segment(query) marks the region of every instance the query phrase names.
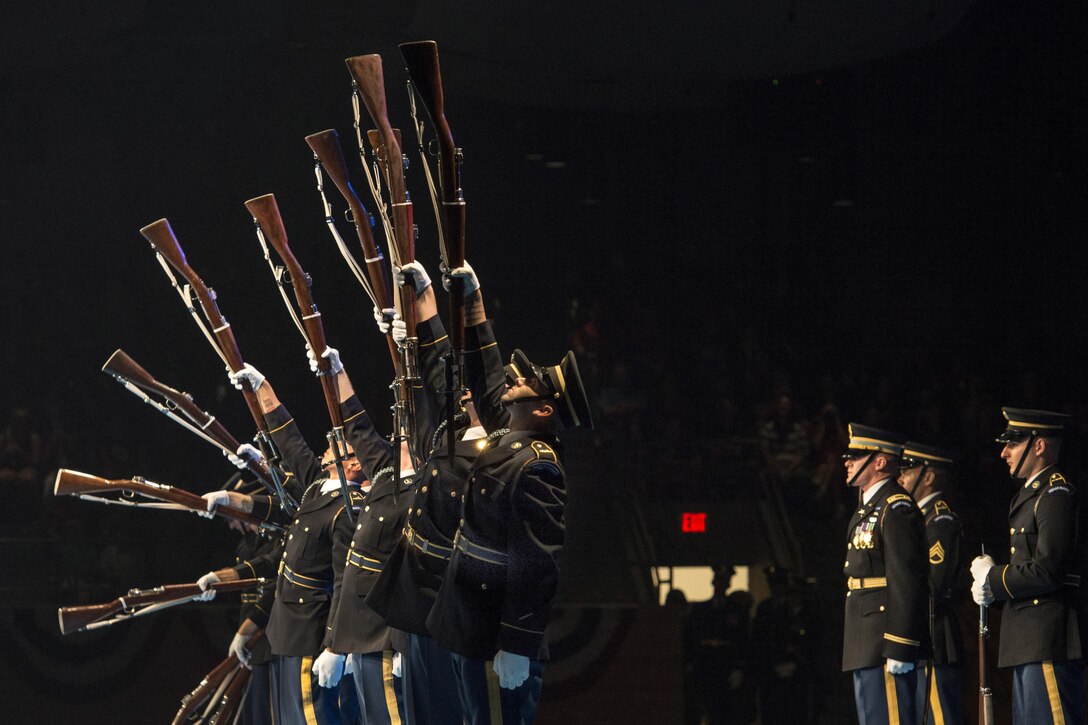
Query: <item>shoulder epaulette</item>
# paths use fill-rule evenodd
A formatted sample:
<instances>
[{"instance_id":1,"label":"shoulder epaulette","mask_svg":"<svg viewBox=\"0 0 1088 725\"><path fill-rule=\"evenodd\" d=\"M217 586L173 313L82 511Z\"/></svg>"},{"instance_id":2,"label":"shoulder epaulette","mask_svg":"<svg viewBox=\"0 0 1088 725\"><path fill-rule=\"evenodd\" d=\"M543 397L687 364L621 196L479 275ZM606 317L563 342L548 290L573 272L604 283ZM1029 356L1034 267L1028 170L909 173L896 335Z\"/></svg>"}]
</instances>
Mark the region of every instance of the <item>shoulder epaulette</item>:
<instances>
[{"instance_id":1,"label":"shoulder epaulette","mask_svg":"<svg viewBox=\"0 0 1088 725\"><path fill-rule=\"evenodd\" d=\"M910 496L904 493L897 493L899 494L894 494L886 499L886 504L890 504L897 501L906 500L911 500Z\"/></svg>"},{"instance_id":2,"label":"shoulder epaulette","mask_svg":"<svg viewBox=\"0 0 1088 725\"><path fill-rule=\"evenodd\" d=\"M554 450L546 443L542 441L534 441L531 446L537 460L542 460L550 462L557 463L558 459L557 455Z\"/></svg>"},{"instance_id":3,"label":"shoulder epaulette","mask_svg":"<svg viewBox=\"0 0 1088 725\"><path fill-rule=\"evenodd\" d=\"M1073 486L1064 476L1061 472L1055 471L1049 476L1046 493L1073 493Z\"/></svg>"}]
</instances>

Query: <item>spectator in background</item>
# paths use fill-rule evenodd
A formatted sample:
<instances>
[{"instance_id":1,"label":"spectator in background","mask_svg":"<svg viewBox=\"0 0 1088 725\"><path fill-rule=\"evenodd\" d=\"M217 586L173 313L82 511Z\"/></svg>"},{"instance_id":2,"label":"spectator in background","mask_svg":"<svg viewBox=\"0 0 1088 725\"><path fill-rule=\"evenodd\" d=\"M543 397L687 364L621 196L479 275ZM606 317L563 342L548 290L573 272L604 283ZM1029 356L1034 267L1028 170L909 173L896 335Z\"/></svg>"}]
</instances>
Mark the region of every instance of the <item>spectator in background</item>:
<instances>
[{"instance_id":1,"label":"spectator in background","mask_svg":"<svg viewBox=\"0 0 1088 725\"><path fill-rule=\"evenodd\" d=\"M693 603L686 630L687 651L701 722L711 725L748 725L756 715L748 690L746 673L749 653L749 611L743 604L725 594L735 571L733 566L723 565L715 568L713 583L714 593L709 601Z\"/></svg>"},{"instance_id":2,"label":"spectator in background","mask_svg":"<svg viewBox=\"0 0 1088 725\"><path fill-rule=\"evenodd\" d=\"M782 394L776 400L770 419L760 427L759 436L763 461L769 474L780 485L783 496L790 502L799 503L808 497L810 476L807 466L810 450L808 433L804 424L796 418L791 397Z\"/></svg>"}]
</instances>

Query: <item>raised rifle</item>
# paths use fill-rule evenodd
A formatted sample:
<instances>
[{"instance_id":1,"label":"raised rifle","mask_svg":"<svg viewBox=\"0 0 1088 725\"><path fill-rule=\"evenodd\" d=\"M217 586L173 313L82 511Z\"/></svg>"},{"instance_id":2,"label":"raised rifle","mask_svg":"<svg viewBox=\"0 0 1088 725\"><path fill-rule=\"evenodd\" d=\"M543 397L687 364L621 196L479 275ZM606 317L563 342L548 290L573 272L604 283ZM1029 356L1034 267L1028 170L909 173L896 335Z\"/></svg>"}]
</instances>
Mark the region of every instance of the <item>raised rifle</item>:
<instances>
[{"instance_id":1,"label":"raised rifle","mask_svg":"<svg viewBox=\"0 0 1088 725\"><path fill-rule=\"evenodd\" d=\"M982 604L979 609L978 635L979 663L979 689L978 708L980 725L993 725L994 717L987 648L987 644L990 634L988 622L988 605ZM981 550L981 555L986 556L984 544Z\"/></svg>"},{"instance_id":2,"label":"raised rifle","mask_svg":"<svg viewBox=\"0 0 1088 725\"><path fill-rule=\"evenodd\" d=\"M417 131L418 149L437 219L441 255L447 270L464 266L466 207L461 185L462 150L456 146L445 114L444 96L437 44L433 41L420 41L400 44L400 50L410 79L408 85L411 114ZM455 396L461 392L464 382L453 374L460 375L464 349L464 308L463 279L451 277L449 299L451 357L446 357L447 405L447 445L450 457L454 455L455 436L453 419L458 401ZM424 106L436 133L441 206L438 202L423 141L423 124L417 117L415 100L417 93Z\"/></svg>"},{"instance_id":3,"label":"raised rifle","mask_svg":"<svg viewBox=\"0 0 1088 725\"><path fill-rule=\"evenodd\" d=\"M134 589L112 601L102 604L65 607L58 609L58 618L61 635L79 631L97 629L192 601L205 593L196 583L162 585L148 590ZM218 593L240 592L272 586L275 582L262 578L216 583L208 586Z\"/></svg>"},{"instance_id":4,"label":"raised rifle","mask_svg":"<svg viewBox=\"0 0 1088 725\"><path fill-rule=\"evenodd\" d=\"M101 368L129 391L172 420L228 455L233 455L239 447L239 442L216 417L200 408L189 393L177 390L159 381L122 350L117 349ZM273 476L263 462L246 459L246 469L255 476L270 490L276 490Z\"/></svg>"},{"instance_id":5,"label":"raised rifle","mask_svg":"<svg viewBox=\"0 0 1088 725\"><path fill-rule=\"evenodd\" d=\"M329 360L321 355L327 347L321 315L311 294L311 278L302 268L289 246L286 233L275 197L270 193L244 202L256 225L258 238L267 257L268 253L266 242L274 248L284 264L286 276L274 270L274 274L283 294L288 310L311 350L317 363L318 372L332 427L327 437L334 459L345 504L345 514L350 522L354 524L351 501L343 465L346 448L337 382L331 371ZM287 300L284 288L288 283L292 287L298 309L298 314Z\"/></svg>"},{"instance_id":6,"label":"raised rifle","mask_svg":"<svg viewBox=\"0 0 1088 725\"><path fill-rule=\"evenodd\" d=\"M406 189L404 176L406 161L397 132L393 129L388 118L381 58L375 54L350 57L345 61L353 80L354 97L361 99L377 128L376 132L368 134L376 163L380 170L377 176L385 179L392 216L393 238L391 244L394 264L401 266L414 261L415 230L412 203ZM418 339L416 334L415 291L411 284L394 290L396 305L407 330L407 337L401 346L402 362L396 383L395 430L398 445L394 457L397 478L400 470L399 443L406 442L411 446L414 441L415 415L412 392L418 381L417 360ZM357 133L360 155L366 167L366 150L361 134ZM356 109L356 129L361 130L361 122ZM383 203L379 193L375 197L380 211Z\"/></svg>"},{"instance_id":7,"label":"raised rifle","mask_svg":"<svg viewBox=\"0 0 1088 725\"><path fill-rule=\"evenodd\" d=\"M248 670L237 658L234 654L230 654L204 677L194 690L183 697L181 701L181 707L172 721L172 725L180 725L191 720L193 714L203 705L211 700L213 709L218 711L216 704L224 699L228 689L220 687L227 681ZM247 644L251 650L264 636L264 630L257 630L250 638Z\"/></svg>"},{"instance_id":8,"label":"raised rifle","mask_svg":"<svg viewBox=\"0 0 1088 725\"><path fill-rule=\"evenodd\" d=\"M239 372L244 366L244 362L230 325L219 310L215 292L207 286L189 264L168 221L164 218L142 228L140 232L151 244L165 272L210 344L231 372ZM285 512L292 517L298 506L284 488L285 476L280 469L278 457L256 395L247 381L242 381L242 393L257 429L256 440L265 460L269 462L268 469L273 480L272 494L277 496ZM189 283L182 289L170 269L177 270ZM204 320L196 314L191 298L195 292Z\"/></svg>"},{"instance_id":9,"label":"raised rifle","mask_svg":"<svg viewBox=\"0 0 1088 725\"><path fill-rule=\"evenodd\" d=\"M251 513L224 505L216 506L210 513L204 498L187 490L147 480L141 477L126 479L108 479L68 469L60 469L55 479L54 495L72 495L82 499L106 504L167 510L187 511L204 516L212 515L253 525L270 532L284 530L279 524L262 520ZM138 498L148 499L143 503Z\"/></svg>"}]
</instances>

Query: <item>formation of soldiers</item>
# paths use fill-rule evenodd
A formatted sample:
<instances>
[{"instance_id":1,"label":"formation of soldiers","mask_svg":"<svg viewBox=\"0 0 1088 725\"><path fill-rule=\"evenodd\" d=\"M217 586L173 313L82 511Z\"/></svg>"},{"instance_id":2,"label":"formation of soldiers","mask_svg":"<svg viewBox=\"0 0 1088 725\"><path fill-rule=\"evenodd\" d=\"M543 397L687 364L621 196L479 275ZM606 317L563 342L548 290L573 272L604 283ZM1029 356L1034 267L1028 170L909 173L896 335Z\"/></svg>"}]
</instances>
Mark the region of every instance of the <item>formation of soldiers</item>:
<instances>
[{"instance_id":1,"label":"formation of soldiers","mask_svg":"<svg viewBox=\"0 0 1088 725\"><path fill-rule=\"evenodd\" d=\"M332 448L314 453L270 384L251 364L229 375L233 385L247 383L255 392L288 476L286 488L300 503L283 536L262 539L250 530L238 548L235 565L207 573L197 582L202 586L252 576L276 578L275 590L246 601L230 651L253 668L242 718L242 722L311 725L315 723L416 723L424 725L531 722L538 704L547 645L543 634L557 586L559 555L563 545L566 479L558 433L592 423L574 355L569 352L558 365L537 366L517 349L505 366L484 306L477 276L468 264L443 276L464 281L466 333L462 378L468 391L455 400L454 435L449 437L444 357L450 352L430 278L421 264L414 262L394 270L397 284L415 287L420 378L413 446L397 444L382 436L358 399L336 348L320 351L335 379L347 443L342 482ZM206 494L209 510L225 504L272 520L280 512L274 499L264 492L226 490ZM403 321L374 310L379 329L401 343L408 334ZM237 450L238 464L261 454L247 443ZM266 643L249 650L250 638L263 629ZM311 369L318 370L317 358L310 352Z\"/></svg>"},{"instance_id":2,"label":"formation of soldiers","mask_svg":"<svg viewBox=\"0 0 1088 725\"><path fill-rule=\"evenodd\" d=\"M903 436L852 423L848 450L844 458L848 485L859 488L859 504L849 524L845 572L847 582L842 670L853 673L857 718L862 725L908 723L963 723L962 695L964 652L953 600L956 575L965 561L962 526L945 498L951 486L952 455L941 449L908 441ZM1019 725L1085 723L1084 633L1088 626L1080 583L1086 560L1078 494L1058 465L1067 416L1056 412L1003 408L1008 427L996 440L1003 445L1001 455L1018 487L1009 511L1009 564L998 565L990 555L979 556L970 563L972 600L982 607L1004 602L998 666L1012 669L1012 720Z\"/></svg>"}]
</instances>

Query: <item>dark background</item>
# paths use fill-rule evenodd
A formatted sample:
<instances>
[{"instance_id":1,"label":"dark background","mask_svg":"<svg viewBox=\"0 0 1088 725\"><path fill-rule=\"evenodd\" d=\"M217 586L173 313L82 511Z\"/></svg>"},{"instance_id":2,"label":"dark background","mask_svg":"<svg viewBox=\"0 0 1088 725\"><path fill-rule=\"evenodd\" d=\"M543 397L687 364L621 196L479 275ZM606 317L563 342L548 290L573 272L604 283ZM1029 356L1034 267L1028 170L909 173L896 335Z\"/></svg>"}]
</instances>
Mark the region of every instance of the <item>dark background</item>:
<instances>
[{"instance_id":1,"label":"dark background","mask_svg":"<svg viewBox=\"0 0 1088 725\"><path fill-rule=\"evenodd\" d=\"M369 302L343 266L324 227L304 135L335 126L353 162L348 55L382 53L393 122L410 128L396 42L426 38L439 41L450 125L465 154L463 182L468 205L468 257L479 272L502 341L547 362L578 346L595 396L626 366L633 379L618 386L642 401L638 437L648 450L669 437L712 435L728 399L744 431L764 421L771 398L787 392L805 417L832 401L846 420L870 420L958 451L971 536L1000 541L1006 486L988 441L1001 427L1000 404L1080 412L1078 427L1088 424L1083 375L1085 168L1085 9L1081 3L841 3L833 10L795 0L745 8L691 3L487 4L471 9L448 3L129 2L64 2L0 10L0 302L3 306L0 413L25 407L47 448L42 473L61 465L109 476L140 475L202 491L218 486L232 471L218 453L146 410L97 370L119 346L164 382L189 391L241 438L251 429L245 408L172 291L137 229L166 215L195 269L215 288L246 359L267 374L316 443L325 428L319 394L259 250L243 200L275 192L294 249L311 276L331 344L339 348L368 409L387 406L388 363L372 327ZM12 550L29 575L7 591L12 603L52 603L80 559L43 553L74 537L92 548L120 527L149 545L118 571L137 570L149 585L200 575L231 538L165 515L111 515L75 525L47 501L29 515L9 506L7 528L44 539ZM415 153L409 175L421 232L417 255L437 278L433 220ZM598 436L577 438L574 446L621 445L627 431L605 415ZM648 487L699 501L707 489L656 478ZM1080 460L1078 432L1069 457Z\"/></svg>"}]
</instances>

